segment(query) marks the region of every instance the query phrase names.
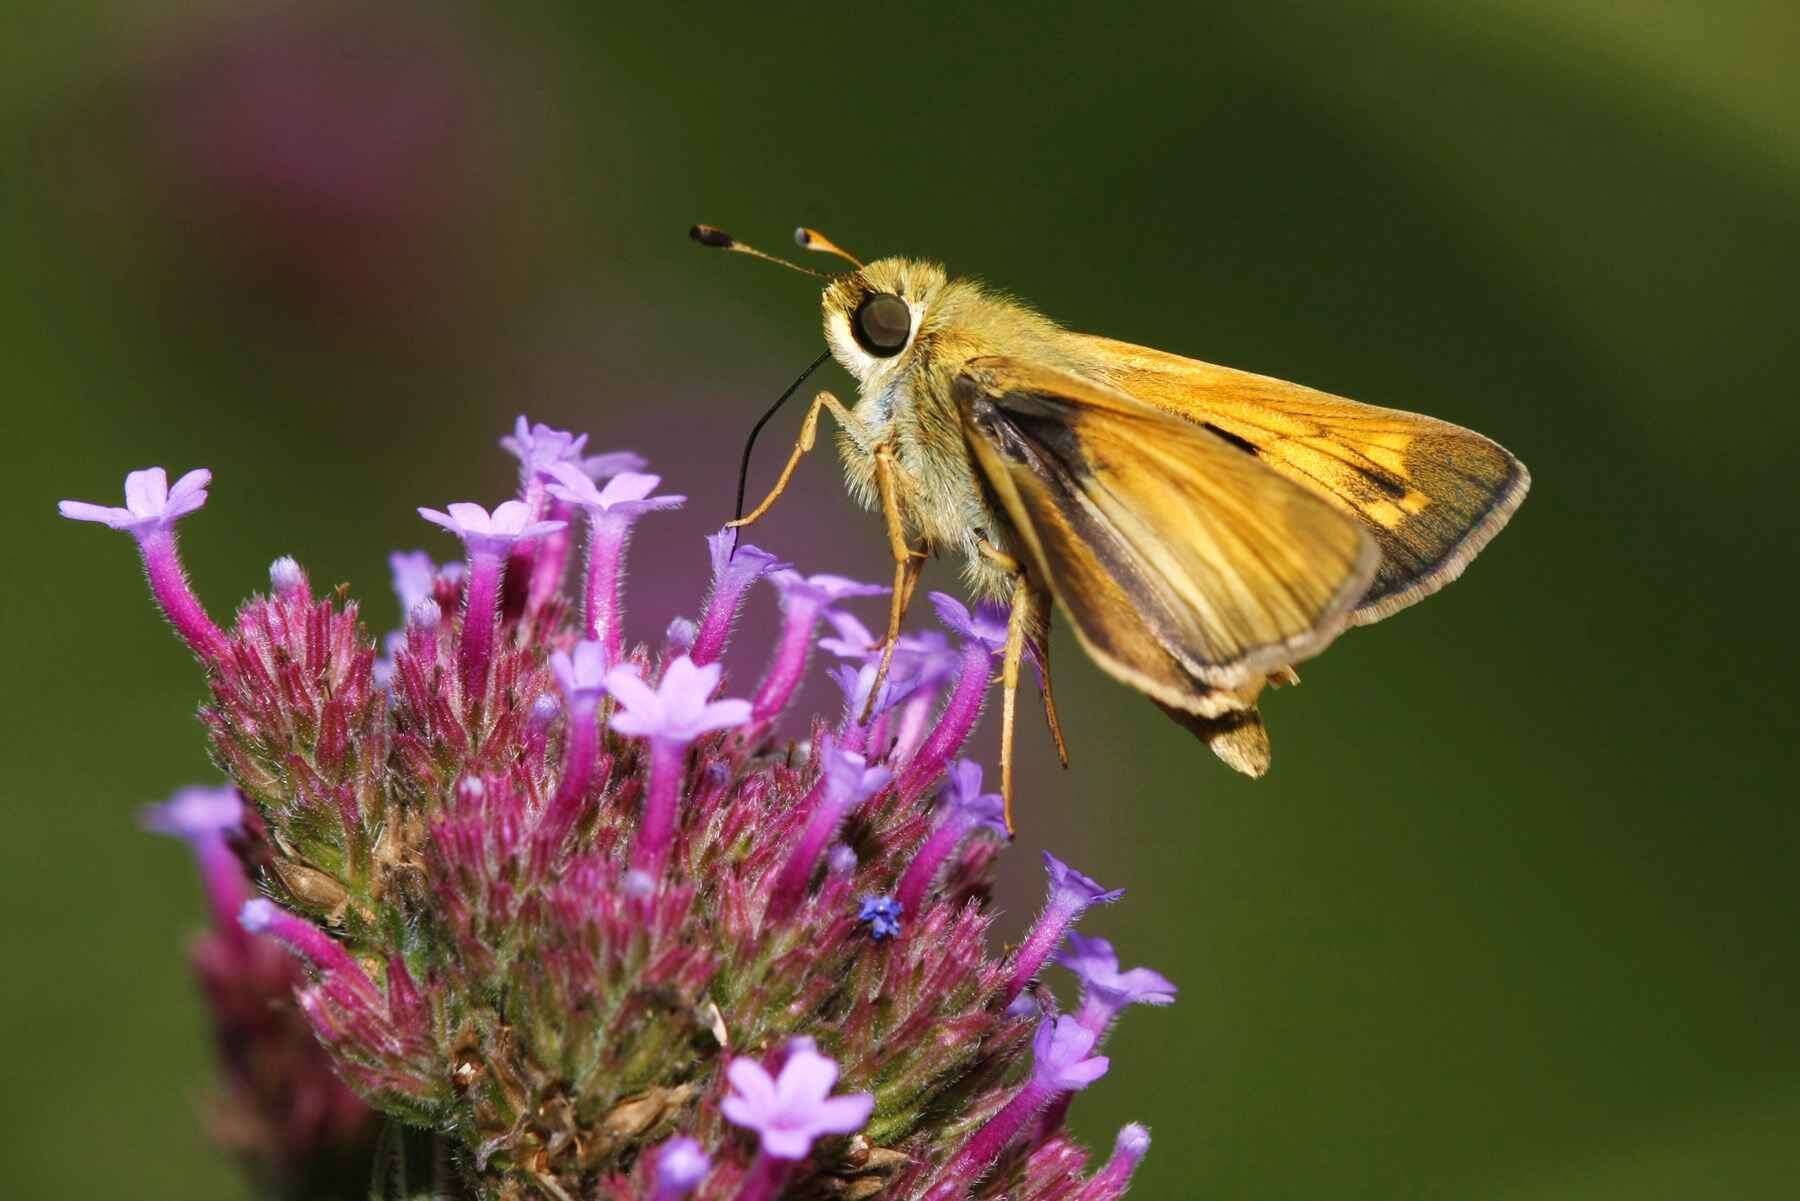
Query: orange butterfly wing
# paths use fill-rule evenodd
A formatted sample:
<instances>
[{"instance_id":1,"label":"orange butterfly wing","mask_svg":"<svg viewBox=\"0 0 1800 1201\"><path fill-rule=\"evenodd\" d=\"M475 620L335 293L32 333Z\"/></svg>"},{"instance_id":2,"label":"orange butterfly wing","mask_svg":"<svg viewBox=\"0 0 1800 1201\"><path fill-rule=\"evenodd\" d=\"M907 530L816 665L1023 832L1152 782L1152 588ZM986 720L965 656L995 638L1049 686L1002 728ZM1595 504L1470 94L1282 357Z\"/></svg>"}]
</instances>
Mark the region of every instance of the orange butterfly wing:
<instances>
[{"instance_id":1,"label":"orange butterfly wing","mask_svg":"<svg viewBox=\"0 0 1800 1201\"><path fill-rule=\"evenodd\" d=\"M1110 385L1146 404L1206 430L1359 519L1374 537L1382 558L1368 589L1350 615L1351 624L1369 624L1423 599L1453 581L1509 520L1529 488L1529 473L1519 460L1493 441L1450 423L1407 412L1366 405L1295 384L1108 339L1071 334L1072 351Z\"/></svg>"}]
</instances>

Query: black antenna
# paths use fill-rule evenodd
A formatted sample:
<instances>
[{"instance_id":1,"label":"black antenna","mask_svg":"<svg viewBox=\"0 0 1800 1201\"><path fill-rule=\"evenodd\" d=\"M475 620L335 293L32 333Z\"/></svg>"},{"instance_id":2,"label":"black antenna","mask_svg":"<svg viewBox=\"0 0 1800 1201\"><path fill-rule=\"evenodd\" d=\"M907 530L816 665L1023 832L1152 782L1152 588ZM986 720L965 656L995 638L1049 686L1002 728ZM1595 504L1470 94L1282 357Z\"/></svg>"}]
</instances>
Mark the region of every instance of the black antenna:
<instances>
[{"instance_id":1,"label":"black antenna","mask_svg":"<svg viewBox=\"0 0 1800 1201\"><path fill-rule=\"evenodd\" d=\"M811 363L754 424L748 436L741 461L734 516L734 522L743 517L748 472L756 439L765 426L817 368L831 358L831 352L827 350ZM738 545L739 527L733 526L733 555Z\"/></svg>"}]
</instances>

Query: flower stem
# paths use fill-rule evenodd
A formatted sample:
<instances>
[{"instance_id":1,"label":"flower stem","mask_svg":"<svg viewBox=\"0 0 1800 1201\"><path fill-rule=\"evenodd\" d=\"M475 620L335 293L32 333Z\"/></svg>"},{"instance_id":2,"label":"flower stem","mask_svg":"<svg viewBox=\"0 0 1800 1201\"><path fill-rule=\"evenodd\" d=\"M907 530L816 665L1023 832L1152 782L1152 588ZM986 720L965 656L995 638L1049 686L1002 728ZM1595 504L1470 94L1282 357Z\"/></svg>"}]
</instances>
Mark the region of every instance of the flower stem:
<instances>
[{"instance_id":1,"label":"flower stem","mask_svg":"<svg viewBox=\"0 0 1800 1201\"><path fill-rule=\"evenodd\" d=\"M621 609L619 595L625 553L630 531L630 522L610 514L594 513L591 517L584 609L587 639L604 641L608 662L618 662L622 650Z\"/></svg>"},{"instance_id":2,"label":"flower stem","mask_svg":"<svg viewBox=\"0 0 1800 1201\"><path fill-rule=\"evenodd\" d=\"M231 650L225 635L209 617L189 584L180 560L172 527L152 527L139 535L138 544L152 592L160 608L192 651L203 660L216 663L226 658Z\"/></svg>"},{"instance_id":3,"label":"flower stem","mask_svg":"<svg viewBox=\"0 0 1800 1201\"><path fill-rule=\"evenodd\" d=\"M497 617L497 609L505 562L501 554L486 550L471 552L465 590L464 614L459 651L459 670L465 701L471 710L479 706L484 698L489 665L491 660Z\"/></svg>"},{"instance_id":4,"label":"flower stem","mask_svg":"<svg viewBox=\"0 0 1800 1201\"><path fill-rule=\"evenodd\" d=\"M735 1201L775 1201L793 1171L794 1162L775 1158L760 1151L736 1194Z\"/></svg>"},{"instance_id":5,"label":"flower stem","mask_svg":"<svg viewBox=\"0 0 1800 1201\"><path fill-rule=\"evenodd\" d=\"M988 689L991 660L990 652L977 642L965 644L958 680L939 720L908 765L902 778L900 792L905 799L915 797L944 771L950 760L962 746L979 715Z\"/></svg>"},{"instance_id":6,"label":"flower stem","mask_svg":"<svg viewBox=\"0 0 1800 1201\"><path fill-rule=\"evenodd\" d=\"M633 867L655 878L660 876L673 838L678 797L686 748L684 743L662 738L651 738L650 743L650 767L642 820L633 854Z\"/></svg>"},{"instance_id":7,"label":"flower stem","mask_svg":"<svg viewBox=\"0 0 1800 1201\"><path fill-rule=\"evenodd\" d=\"M808 598L798 597L789 602L785 615L784 628L773 662L753 699L753 720L760 722L770 719L781 711L791 698L803 674L815 625L822 610L821 603Z\"/></svg>"}]
</instances>

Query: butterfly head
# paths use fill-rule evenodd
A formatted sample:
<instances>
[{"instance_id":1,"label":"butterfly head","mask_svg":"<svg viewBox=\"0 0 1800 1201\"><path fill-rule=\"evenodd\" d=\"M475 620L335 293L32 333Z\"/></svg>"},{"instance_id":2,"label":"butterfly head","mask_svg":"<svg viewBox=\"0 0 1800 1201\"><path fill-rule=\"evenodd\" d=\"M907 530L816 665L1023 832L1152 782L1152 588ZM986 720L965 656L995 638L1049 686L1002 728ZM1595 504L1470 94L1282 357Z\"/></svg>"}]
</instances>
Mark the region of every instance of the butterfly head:
<instances>
[{"instance_id":1,"label":"butterfly head","mask_svg":"<svg viewBox=\"0 0 1800 1201\"><path fill-rule=\"evenodd\" d=\"M900 258L888 258L875 261L832 280L822 292L823 331L834 358L864 387L878 383L903 370L937 299L948 282L944 270L935 264Z\"/></svg>"}]
</instances>

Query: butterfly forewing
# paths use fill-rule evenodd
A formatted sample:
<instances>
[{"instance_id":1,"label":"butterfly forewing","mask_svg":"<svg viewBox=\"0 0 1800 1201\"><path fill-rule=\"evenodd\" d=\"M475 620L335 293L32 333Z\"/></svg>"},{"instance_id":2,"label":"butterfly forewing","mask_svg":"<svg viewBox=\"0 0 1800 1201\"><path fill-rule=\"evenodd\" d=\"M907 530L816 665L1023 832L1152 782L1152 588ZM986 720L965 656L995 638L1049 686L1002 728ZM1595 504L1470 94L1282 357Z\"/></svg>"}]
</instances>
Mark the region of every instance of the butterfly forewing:
<instances>
[{"instance_id":1,"label":"butterfly forewing","mask_svg":"<svg viewBox=\"0 0 1800 1201\"><path fill-rule=\"evenodd\" d=\"M1323 649L1367 590L1379 556L1368 535L1337 508L1204 430L1074 375L1002 358L971 360L954 386L973 450L990 485L1038 560L1038 567L1092 653L1117 675L1187 712L1206 713L1208 689L1237 687Z\"/></svg>"},{"instance_id":2,"label":"butterfly forewing","mask_svg":"<svg viewBox=\"0 0 1800 1201\"><path fill-rule=\"evenodd\" d=\"M1350 618L1354 624L1372 623L1448 585L1504 525L1523 499L1530 482L1524 465L1497 443L1453 424L1407 412L1366 405L1295 384L1108 339L1079 335L1073 341L1103 366L1099 374L1119 390L1152 407L1203 428L1295 482L1326 497L1364 523L1382 551L1380 566Z\"/></svg>"}]
</instances>

